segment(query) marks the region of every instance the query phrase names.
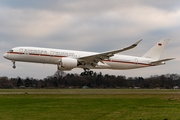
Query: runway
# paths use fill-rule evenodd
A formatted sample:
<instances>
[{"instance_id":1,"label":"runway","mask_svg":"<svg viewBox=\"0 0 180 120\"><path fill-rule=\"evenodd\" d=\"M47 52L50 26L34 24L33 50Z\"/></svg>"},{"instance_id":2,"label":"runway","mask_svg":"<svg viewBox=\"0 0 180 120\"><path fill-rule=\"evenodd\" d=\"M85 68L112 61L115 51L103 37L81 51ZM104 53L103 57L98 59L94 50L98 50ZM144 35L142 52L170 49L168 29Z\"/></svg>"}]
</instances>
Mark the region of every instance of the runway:
<instances>
[{"instance_id":1,"label":"runway","mask_svg":"<svg viewBox=\"0 0 180 120\"><path fill-rule=\"evenodd\" d=\"M39 94L45 95L46 94L60 94L58 95L62 94L83 95L115 95L131 95L129 94L136 95L134 94L141 95L145 95L152 94L156 95L161 94L166 94L171 95L169 94L175 95L175 94L179 95L180 94L180 90L170 90L162 89L158 90L148 89L140 89L136 90L130 89L20 89L2 90L0 88L0 95L17 94L28 94L32 95Z\"/></svg>"}]
</instances>

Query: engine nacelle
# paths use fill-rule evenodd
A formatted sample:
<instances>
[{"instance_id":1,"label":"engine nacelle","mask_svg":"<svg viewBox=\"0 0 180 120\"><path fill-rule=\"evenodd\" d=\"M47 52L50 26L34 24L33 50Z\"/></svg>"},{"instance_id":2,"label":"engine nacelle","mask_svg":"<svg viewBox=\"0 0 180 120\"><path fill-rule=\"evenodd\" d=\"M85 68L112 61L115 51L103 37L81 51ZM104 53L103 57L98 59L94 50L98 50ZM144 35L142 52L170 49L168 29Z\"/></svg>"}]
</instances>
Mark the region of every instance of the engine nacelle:
<instances>
[{"instance_id":1,"label":"engine nacelle","mask_svg":"<svg viewBox=\"0 0 180 120\"><path fill-rule=\"evenodd\" d=\"M78 62L77 59L71 58L65 57L67 58L61 58L60 61L60 65L58 65L58 70L70 70L78 66Z\"/></svg>"}]
</instances>

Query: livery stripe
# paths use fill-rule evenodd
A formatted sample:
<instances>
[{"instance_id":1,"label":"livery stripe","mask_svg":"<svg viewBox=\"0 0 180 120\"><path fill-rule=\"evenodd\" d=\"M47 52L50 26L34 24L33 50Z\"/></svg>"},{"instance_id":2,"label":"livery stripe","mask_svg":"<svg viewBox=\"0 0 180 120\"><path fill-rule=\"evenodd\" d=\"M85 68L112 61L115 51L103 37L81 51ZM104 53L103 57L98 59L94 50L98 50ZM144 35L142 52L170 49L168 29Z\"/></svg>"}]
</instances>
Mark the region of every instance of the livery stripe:
<instances>
[{"instance_id":1,"label":"livery stripe","mask_svg":"<svg viewBox=\"0 0 180 120\"><path fill-rule=\"evenodd\" d=\"M114 62L119 63L130 64L134 64L148 66L155 66L155 65L143 63L127 62L123 61L111 60L102 60L105 62L112 62L116 63ZM54 55L42 54L38 54L31 53L27 54L28 55L35 56L39 56L50 57L54 57L59 58L66 57L68 56L62 56ZM24 55L22 54L26 55L25 53L19 52L6 52L9 54L17 54Z\"/></svg>"}]
</instances>

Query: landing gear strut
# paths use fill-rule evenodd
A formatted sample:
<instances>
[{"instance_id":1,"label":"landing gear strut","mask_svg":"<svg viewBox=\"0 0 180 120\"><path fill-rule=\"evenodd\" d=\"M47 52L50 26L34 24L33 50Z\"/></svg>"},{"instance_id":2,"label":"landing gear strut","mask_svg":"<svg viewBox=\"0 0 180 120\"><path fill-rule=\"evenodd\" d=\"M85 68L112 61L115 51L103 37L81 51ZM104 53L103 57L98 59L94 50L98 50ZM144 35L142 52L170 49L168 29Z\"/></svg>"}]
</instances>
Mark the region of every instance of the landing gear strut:
<instances>
[{"instance_id":1,"label":"landing gear strut","mask_svg":"<svg viewBox=\"0 0 180 120\"><path fill-rule=\"evenodd\" d=\"M94 72L89 69L84 69L84 72L81 73L81 76L85 76L90 75L90 77L93 73Z\"/></svg>"},{"instance_id":2,"label":"landing gear strut","mask_svg":"<svg viewBox=\"0 0 180 120\"><path fill-rule=\"evenodd\" d=\"M16 68L15 61L11 61L13 62L13 69L15 69Z\"/></svg>"}]
</instances>

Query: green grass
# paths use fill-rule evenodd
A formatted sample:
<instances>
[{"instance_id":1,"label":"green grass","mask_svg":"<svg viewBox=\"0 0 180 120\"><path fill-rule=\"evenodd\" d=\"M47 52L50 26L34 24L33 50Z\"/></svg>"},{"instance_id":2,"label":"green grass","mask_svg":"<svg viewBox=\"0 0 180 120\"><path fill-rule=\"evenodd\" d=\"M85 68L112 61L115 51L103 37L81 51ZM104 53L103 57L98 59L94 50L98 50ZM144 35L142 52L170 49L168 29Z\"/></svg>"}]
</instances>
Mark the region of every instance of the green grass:
<instances>
[{"instance_id":1,"label":"green grass","mask_svg":"<svg viewBox=\"0 0 180 120\"><path fill-rule=\"evenodd\" d=\"M3 92L11 93L12 94L0 94L0 119L5 120L39 120L43 119L44 120L112 120L118 119L127 120L163 120L165 119L170 120L176 120L180 119L180 95L178 90L150 90L150 92L147 90L130 90L104 89L106 90L100 89L91 90L87 89L67 89L37 90L39 89L33 90L27 89L21 90L15 89L17 90L0 90L0 93ZM20 94L12 93L13 92L23 92ZM137 94L141 92L143 94ZM39 94L34 94L37 92ZM170 93L174 92L174 94ZM40 94L45 93L47 94Z\"/></svg>"}]
</instances>

